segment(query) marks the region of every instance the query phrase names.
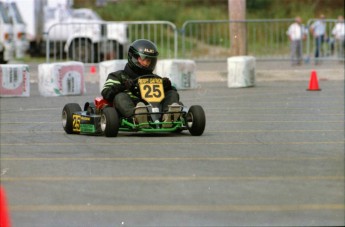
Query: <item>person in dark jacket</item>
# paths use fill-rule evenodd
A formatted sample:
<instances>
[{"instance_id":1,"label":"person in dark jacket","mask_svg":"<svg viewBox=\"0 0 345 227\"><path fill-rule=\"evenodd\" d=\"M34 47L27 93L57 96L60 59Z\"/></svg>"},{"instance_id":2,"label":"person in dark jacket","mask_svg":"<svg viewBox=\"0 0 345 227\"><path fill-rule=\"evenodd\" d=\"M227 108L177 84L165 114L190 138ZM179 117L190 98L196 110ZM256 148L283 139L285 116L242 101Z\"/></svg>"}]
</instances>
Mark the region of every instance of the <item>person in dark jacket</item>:
<instances>
[{"instance_id":1,"label":"person in dark jacket","mask_svg":"<svg viewBox=\"0 0 345 227\"><path fill-rule=\"evenodd\" d=\"M139 113L147 113L148 111L146 106L140 99L136 91L134 91L134 80L141 76L145 75L152 74L157 62L157 58L159 54L156 45L149 40L144 39L140 39L133 42L130 46L128 52L128 61L124 69L109 74L101 92L104 99L112 103L119 113L126 118L130 118ZM163 112L178 112L182 109L179 103L179 95L175 88L171 85L171 81L166 76L163 80L163 86L165 94L165 98L161 101ZM165 122L171 122L174 118L176 121L180 114L177 113L173 114L164 114L162 120ZM135 116L135 121L140 124L148 121L146 114ZM171 128L172 124L167 123L162 126Z\"/></svg>"}]
</instances>

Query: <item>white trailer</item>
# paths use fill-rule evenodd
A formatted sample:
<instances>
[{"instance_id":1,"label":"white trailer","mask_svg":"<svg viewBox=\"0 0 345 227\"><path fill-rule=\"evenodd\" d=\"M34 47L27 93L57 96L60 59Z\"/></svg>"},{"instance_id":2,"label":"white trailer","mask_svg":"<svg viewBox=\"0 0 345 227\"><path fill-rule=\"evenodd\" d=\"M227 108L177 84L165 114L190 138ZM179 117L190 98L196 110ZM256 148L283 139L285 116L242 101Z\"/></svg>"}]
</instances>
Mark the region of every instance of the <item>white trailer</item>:
<instances>
[{"instance_id":1,"label":"white trailer","mask_svg":"<svg viewBox=\"0 0 345 227\"><path fill-rule=\"evenodd\" d=\"M24 57L25 53L28 48L29 43L26 36L26 26L15 2L12 2L8 3L4 3L6 4L6 8L11 19L13 27L13 37L15 48L15 56L18 60Z\"/></svg>"},{"instance_id":2,"label":"white trailer","mask_svg":"<svg viewBox=\"0 0 345 227\"><path fill-rule=\"evenodd\" d=\"M16 3L19 12L22 16L22 18L26 25L26 38L29 43L28 51L31 56L38 56L43 54L42 49L42 43L44 42L43 38L44 26L44 8L48 2L45 0L10 0L14 3Z\"/></svg>"},{"instance_id":3,"label":"white trailer","mask_svg":"<svg viewBox=\"0 0 345 227\"><path fill-rule=\"evenodd\" d=\"M13 59L14 55L13 53L14 51L13 32L13 28L12 23L7 11L4 3L0 1L0 64L4 64Z\"/></svg>"}]
</instances>

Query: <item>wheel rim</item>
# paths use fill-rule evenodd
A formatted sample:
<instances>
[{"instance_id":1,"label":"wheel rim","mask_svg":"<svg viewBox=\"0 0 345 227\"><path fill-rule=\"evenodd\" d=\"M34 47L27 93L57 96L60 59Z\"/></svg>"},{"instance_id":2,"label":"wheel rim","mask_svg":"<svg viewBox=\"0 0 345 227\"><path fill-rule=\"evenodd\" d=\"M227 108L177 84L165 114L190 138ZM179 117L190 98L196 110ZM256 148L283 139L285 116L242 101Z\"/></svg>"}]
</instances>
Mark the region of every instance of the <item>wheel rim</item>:
<instances>
[{"instance_id":1,"label":"wheel rim","mask_svg":"<svg viewBox=\"0 0 345 227\"><path fill-rule=\"evenodd\" d=\"M188 128L192 128L193 124L193 114L192 113L188 113L186 120L187 122L187 126Z\"/></svg>"},{"instance_id":2,"label":"wheel rim","mask_svg":"<svg viewBox=\"0 0 345 227\"><path fill-rule=\"evenodd\" d=\"M101 117L101 124L100 122L102 132L104 132L106 128L106 118L104 114L102 114Z\"/></svg>"},{"instance_id":3,"label":"wheel rim","mask_svg":"<svg viewBox=\"0 0 345 227\"><path fill-rule=\"evenodd\" d=\"M63 111L62 116L62 124L64 128L66 127L67 123L67 115L66 111Z\"/></svg>"}]
</instances>

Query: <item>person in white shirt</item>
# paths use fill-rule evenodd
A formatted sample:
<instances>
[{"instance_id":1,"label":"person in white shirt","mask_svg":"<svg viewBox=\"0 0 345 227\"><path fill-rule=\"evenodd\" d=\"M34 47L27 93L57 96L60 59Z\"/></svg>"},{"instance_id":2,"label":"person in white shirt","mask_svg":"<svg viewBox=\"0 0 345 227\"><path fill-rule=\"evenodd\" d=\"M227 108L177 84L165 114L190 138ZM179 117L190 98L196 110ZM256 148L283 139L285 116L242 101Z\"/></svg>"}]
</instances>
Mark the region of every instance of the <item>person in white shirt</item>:
<instances>
[{"instance_id":1,"label":"person in white shirt","mask_svg":"<svg viewBox=\"0 0 345 227\"><path fill-rule=\"evenodd\" d=\"M332 34L334 37L336 41L336 49L338 54L338 58L344 60L345 52L345 28L344 17L342 16L338 16L338 21L332 30Z\"/></svg>"},{"instance_id":2,"label":"person in white shirt","mask_svg":"<svg viewBox=\"0 0 345 227\"><path fill-rule=\"evenodd\" d=\"M315 64L317 64L319 63L318 58L321 56L322 46L325 40L327 39L325 17L322 13L319 20L317 20L311 25L310 30L312 34L315 39Z\"/></svg>"},{"instance_id":3,"label":"person in white shirt","mask_svg":"<svg viewBox=\"0 0 345 227\"><path fill-rule=\"evenodd\" d=\"M305 29L304 28L301 23L302 23L302 18L298 16L295 18L295 22L290 25L287 32L290 42L291 65L301 65L302 63L302 42L306 37Z\"/></svg>"}]
</instances>

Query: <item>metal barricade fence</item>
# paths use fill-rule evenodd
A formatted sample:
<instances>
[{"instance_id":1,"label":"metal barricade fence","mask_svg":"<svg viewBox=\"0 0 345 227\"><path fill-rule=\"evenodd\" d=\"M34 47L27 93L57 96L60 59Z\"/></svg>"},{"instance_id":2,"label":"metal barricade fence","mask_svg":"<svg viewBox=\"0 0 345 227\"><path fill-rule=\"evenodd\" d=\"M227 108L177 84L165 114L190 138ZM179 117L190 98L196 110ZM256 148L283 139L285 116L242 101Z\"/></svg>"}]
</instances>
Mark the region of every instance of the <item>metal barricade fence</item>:
<instances>
[{"instance_id":1,"label":"metal barricade fence","mask_svg":"<svg viewBox=\"0 0 345 227\"><path fill-rule=\"evenodd\" d=\"M233 24L245 23L247 46L247 54L252 55L260 59L268 59L272 60L277 59L290 59L289 42L286 32L289 26L295 19L273 19L271 20L245 20L241 21L223 20L211 20L197 21L195 20L187 21L183 24L182 31L182 56L186 58L191 58L201 60L223 60L230 56L232 44L230 38L236 34L231 34L230 25Z\"/></svg>"},{"instance_id":2,"label":"metal barricade fence","mask_svg":"<svg viewBox=\"0 0 345 227\"><path fill-rule=\"evenodd\" d=\"M97 63L101 61L115 59L123 59L127 58L128 45L137 39L149 39L156 43L159 48L160 58L177 58L178 36L176 27L173 23L166 21L123 21L119 22L65 23L54 24L49 28L45 34L46 44L46 62L55 61L74 60L86 63Z\"/></svg>"},{"instance_id":3,"label":"metal barricade fence","mask_svg":"<svg viewBox=\"0 0 345 227\"><path fill-rule=\"evenodd\" d=\"M46 62L54 61L73 60L81 61L85 63L97 63L101 61L113 59L126 59L127 55L128 45L135 40L144 38L152 40L159 47L160 59L175 58L184 58L209 61L222 61L231 56L231 37L236 34L231 34L230 25L240 23L245 24L247 45L247 55L251 55L260 60L290 60L290 42L286 33L290 24L294 22L294 19L265 19L261 20L245 20L241 21L221 20L196 20L186 21L183 25L181 30L177 29L175 24L168 21L132 21L88 23L61 23L52 25L45 34L46 42ZM303 53L306 62L313 57L314 42L312 37L308 31L307 36L307 41L303 43ZM333 39L326 43L333 45L324 45L323 59L338 59L334 52ZM328 37L332 39L331 30L337 21L326 19ZM112 26L122 24L122 29L112 29ZM314 19L308 21L306 29L316 20ZM67 32L69 34L68 38L61 35Z\"/></svg>"},{"instance_id":4,"label":"metal barricade fence","mask_svg":"<svg viewBox=\"0 0 345 227\"><path fill-rule=\"evenodd\" d=\"M177 58L178 50L178 34L177 30L176 25L168 21L129 21L125 22L128 26L128 30L129 44L137 39L148 39L154 42L159 48L159 52L160 58Z\"/></svg>"},{"instance_id":5,"label":"metal barricade fence","mask_svg":"<svg viewBox=\"0 0 345 227\"><path fill-rule=\"evenodd\" d=\"M344 44L345 46L344 40L336 40L332 32L333 29L338 21L335 19L324 19L323 22L325 23L326 31L323 40L319 40L320 44L319 50L319 54L318 58L321 60L335 60L344 61ZM307 50L306 54L309 60L316 60L317 41L318 42L311 32L308 32L307 45ZM307 23L307 27L309 31L313 23L320 19L310 19Z\"/></svg>"}]
</instances>

